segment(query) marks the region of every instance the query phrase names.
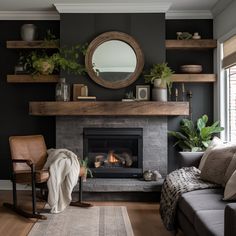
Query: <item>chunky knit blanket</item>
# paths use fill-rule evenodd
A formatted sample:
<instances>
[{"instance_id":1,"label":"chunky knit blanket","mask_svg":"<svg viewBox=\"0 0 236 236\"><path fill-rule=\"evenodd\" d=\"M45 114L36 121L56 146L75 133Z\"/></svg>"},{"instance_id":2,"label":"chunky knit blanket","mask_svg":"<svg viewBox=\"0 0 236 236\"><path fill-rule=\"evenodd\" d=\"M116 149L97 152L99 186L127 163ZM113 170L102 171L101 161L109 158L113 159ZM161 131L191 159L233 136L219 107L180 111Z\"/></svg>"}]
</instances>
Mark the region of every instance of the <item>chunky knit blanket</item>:
<instances>
[{"instance_id":1,"label":"chunky knit blanket","mask_svg":"<svg viewBox=\"0 0 236 236\"><path fill-rule=\"evenodd\" d=\"M182 193L188 192L199 189L215 188L219 186L218 185L207 182L200 179L200 170L194 167L186 167L179 169L172 172L167 176L163 184L162 188L160 206L160 213L164 224L167 230L173 231L176 230L176 224L175 220L176 210L177 203Z\"/></svg>"}]
</instances>

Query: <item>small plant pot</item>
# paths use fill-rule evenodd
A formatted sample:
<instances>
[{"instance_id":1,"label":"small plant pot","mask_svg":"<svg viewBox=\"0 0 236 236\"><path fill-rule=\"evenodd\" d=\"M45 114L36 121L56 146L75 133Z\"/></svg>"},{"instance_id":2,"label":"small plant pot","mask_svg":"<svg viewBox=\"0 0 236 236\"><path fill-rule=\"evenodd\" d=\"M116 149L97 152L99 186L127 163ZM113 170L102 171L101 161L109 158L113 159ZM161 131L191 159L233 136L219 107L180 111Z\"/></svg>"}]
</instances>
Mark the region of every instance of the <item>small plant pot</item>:
<instances>
[{"instance_id":1,"label":"small plant pot","mask_svg":"<svg viewBox=\"0 0 236 236\"><path fill-rule=\"evenodd\" d=\"M152 90L152 100L155 101L159 101L166 102L168 100L167 89L165 88L155 88L155 86Z\"/></svg>"},{"instance_id":2,"label":"small plant pot","mask_svg":"<svg viewBox=\"0 0 236 236\"><path fill-rule=\"evenodd\" d=\"M183 167L188 167L193 166L198 167L199 164L202 156L203 156L204 152L179 152L179 163L178 163L180 168Z\"/></svg>"},{"instance_id":3,"label":"small plant pot","mask_svg":"<svg viewBox=\"0 0 236 236\"><path fill-rule=\"evenodd\" d=\"M159 88L161 84L162 80L161 82L161 79L155 79L153 84L154 86L154 88Z\"/></svg>"}]
</instances>

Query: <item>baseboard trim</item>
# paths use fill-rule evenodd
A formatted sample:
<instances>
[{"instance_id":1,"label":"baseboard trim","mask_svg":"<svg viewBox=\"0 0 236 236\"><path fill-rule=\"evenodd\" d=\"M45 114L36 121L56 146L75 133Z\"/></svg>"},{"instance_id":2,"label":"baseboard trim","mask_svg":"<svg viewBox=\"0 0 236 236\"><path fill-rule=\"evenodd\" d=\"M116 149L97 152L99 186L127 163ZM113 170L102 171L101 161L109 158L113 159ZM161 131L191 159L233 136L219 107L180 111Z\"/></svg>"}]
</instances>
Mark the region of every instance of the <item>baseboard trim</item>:
<instances>
[{"instance_id":1,"label":"baseboard trim","mask_svg":"<svg viewBox=\"0 0 236 236\"><path fill-rule=\"evenodd\" d=\"M0 190L12 190L12 185L11 180L0 180ZM31 187L27 185L19 184L17 184L17 190L31 190Z\"/></svg>"}]
</instances>

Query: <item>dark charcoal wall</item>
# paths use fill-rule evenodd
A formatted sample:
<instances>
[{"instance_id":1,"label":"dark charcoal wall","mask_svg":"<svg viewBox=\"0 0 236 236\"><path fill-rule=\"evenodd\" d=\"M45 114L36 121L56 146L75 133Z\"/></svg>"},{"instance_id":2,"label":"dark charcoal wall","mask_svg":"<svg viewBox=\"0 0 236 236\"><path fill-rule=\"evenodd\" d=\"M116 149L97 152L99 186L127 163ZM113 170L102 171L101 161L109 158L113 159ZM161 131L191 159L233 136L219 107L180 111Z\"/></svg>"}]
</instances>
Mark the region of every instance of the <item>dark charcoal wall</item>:
<instances>
[{"instance_id":1,"label":"dark charcoal wall","mask_svg":"<svg viewBox=\"0 0 236 236\"><path fill-rule=\"evenodd\" d=\"M201 64L203 67L203 73L213 73L213 50L205 50L201 51L197 50L167 50L166 53L166 60L171 68L177 72L175 73L180 73L179 69L180 65L187 64ZM186 83L185 88L192 91L193 95L192 105L193 107L193 120L195 120L202 115L206 113L209 117L209 120L212 121L213 115L213 85L210 83L202 83L194 84ZM202 38L213 38L213 25L212 20L166 20L166 39L176 39L176 32L199 32ZM170 171L178 167L178 149L173 148L173 139L169 137L168 144L168 159L169 171ZM180 117L168 117L168 130L177 130L179 127L179 122L184 117L178 116ZM173 92L176 87L180 89L181 84L175 84L173 90Z\"/></svg>"},{"instance_id":2,"label":"dark charcoal wall","mask_svg":"<svg viewBox=\"0 0 236 236\"><path fill-rule=\"evenodd\" d=\"M187 63L198 63L203 64L205 73L212 73L213 69L213 60L212 51L168 51L165 55L164 38L176 38L175 31L187 31L191 32L198 31L205 38L212 38L212 20L168 20L165 24L164 14L61 14L60 33L61 43L67 45L89 42L95 37L100 34L107 31L114 30L125 32L133 36L140 44L143 50L145 57L145 68L149 68L154 63L160 63L166 59L174 70L178 72L179 65ZM1 160L0 169L0 179L9 179L10 175L9 169L10 165L9 159L10 157L8 141L9 136L14 135L33 134L40 133L44 135L49 148L55 146L55 119L52 117L33 117L28 115L28 102L34 100L54 100L54 89L55 85L45 84L10 84L6 83L6 75L13 73L17 57L19 51L12 49L6 49L5 45L7 40L15 40L20 39L19 30L22 24L30 22L18 21L0 21L1 32L0 41L0 102L1 106L0 125L0 156ZM193 115L194 119L205 113L209 115L210 120L212 120L213 98L213 88L212 84L186 84L186 88L193 90ZM103 88L96 84L86 76L66 76L70 83L84 83L88 85L90 94L97 96L98 100L119 100L123 97L125 92L135 88L135 84L143 84L143 80L142 75L134 84L127 88L118 90L111 90ZM59 34L59 22L49 21L34 22L40 30L40 36L47 29L51 28L55 34ZM172 148L173 141L169 139L169 170L175 169L177 165L176 150ZM179 121L182 117L174 117L168 119L168 126L169 130L178 129Z\"/></svg>"},{"instance_id":3,"label":"dark charcoal wall","mask_svg":"<svg viewBox=\"0 0 236 236\"><path fill-rule=\"evenodd\" d=\"M127 33L134 37L139 43L143 51L145 58L145 67L149 67L154 63L159 63L165 61L165 18L164 14L62 14L61 17L60 31L61 45L72 45L78 43L89 43L97 36L102 33L109 31L119 31ZM142 76L132 85L124 89L114 90L103 88L95 83L87 76L82 77L74 76L66 76L68 82L73 83L83 83L89 86L89 94L97 96L97 100L121 100L124 96L125 92L132 90L134 90L136 84L143 84L144 82Z\"/></svg>"},{"instance_id":4,"label":"dark charcoal wall","mask_svg":"<svg viewBox=\"0 0 236 236\"><path fill-rule=\"evenodd\" d=\"M6 82L6 78L7 74L14 74L14 66L19 54L19 50L11 49L6 49L6 40L20 40L20 28L23 23L32 23L36 24L39 30L39 37L43 38L47 29L51 29L53 33L59 36L59 21L53 21L0 21L1 34L0 35L0 102L1 106L0 125L0 179L10 179L10 155L8 141L9 136L13 135L36 134L44 134L46 141L48 147L53 147L55 144L55 119L52 117L33 117L28 115L28 105L29 101L36 100L40 101L43 100L54 100L54 85L44 84L10 84Z\"/></svg>"}]
</instances>

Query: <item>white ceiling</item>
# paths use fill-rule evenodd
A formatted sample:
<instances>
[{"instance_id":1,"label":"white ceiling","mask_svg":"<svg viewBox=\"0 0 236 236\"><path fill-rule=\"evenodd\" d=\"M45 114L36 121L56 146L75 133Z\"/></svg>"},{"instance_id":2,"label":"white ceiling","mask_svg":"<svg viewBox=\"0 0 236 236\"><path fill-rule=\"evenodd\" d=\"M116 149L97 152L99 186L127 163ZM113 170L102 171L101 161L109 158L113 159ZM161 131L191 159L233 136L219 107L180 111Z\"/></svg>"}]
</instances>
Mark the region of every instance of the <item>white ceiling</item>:
<instances>
[{"instance_id":1,"label":"white ceiling","mask_svg":"<svg viewBox=\"0 0 236 236\"><path fill-rule=\"evenodd\" d=\"M166 19L210 19L217 15L234 0L0 0L0 20L59 20L61 16L57 13L76 13L80 12L84 13L93 12L104 13L133 12L166 12ZM56 7L53 5L56 4Z\"/></svg>"},{"instance_id":2,"label":"white ceiling","mask_svg":"<svg viewBox=\"0 0 236 236\"><path fill-rule=\"evenodd\" d=\"M114 2L119 3L125 2L123 3L134 3L139 2L143 3L156 2L154 3L162 2L166 2L162 0L96 0L42 0L0 0L0 11L51 11L55 9L53 6L54 3L94 3L100 3L98 2L105 3L110 3ZM211 10L214 6L218 0L171 0L172 4L170 8L170 10L184 11L185 10Z\"/></svg>"}]
</instances>

